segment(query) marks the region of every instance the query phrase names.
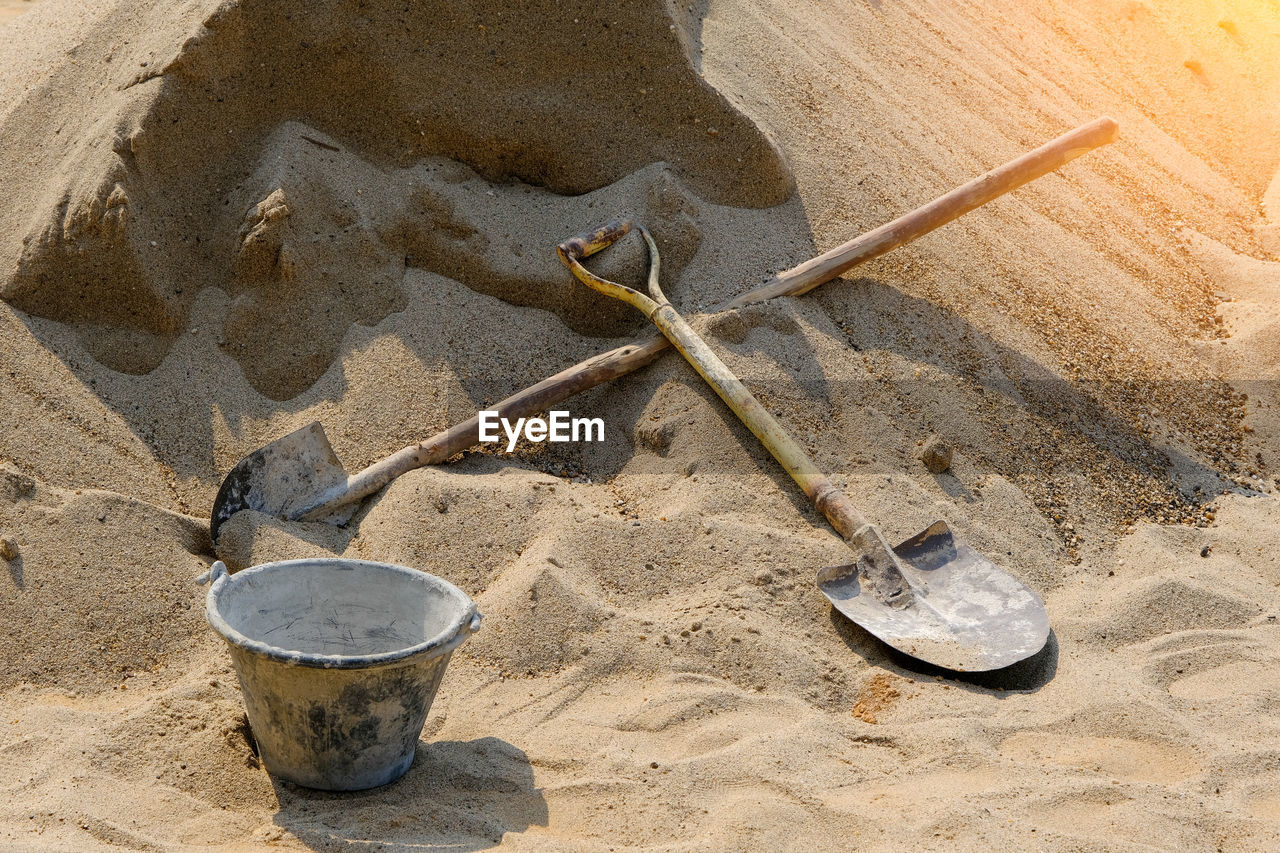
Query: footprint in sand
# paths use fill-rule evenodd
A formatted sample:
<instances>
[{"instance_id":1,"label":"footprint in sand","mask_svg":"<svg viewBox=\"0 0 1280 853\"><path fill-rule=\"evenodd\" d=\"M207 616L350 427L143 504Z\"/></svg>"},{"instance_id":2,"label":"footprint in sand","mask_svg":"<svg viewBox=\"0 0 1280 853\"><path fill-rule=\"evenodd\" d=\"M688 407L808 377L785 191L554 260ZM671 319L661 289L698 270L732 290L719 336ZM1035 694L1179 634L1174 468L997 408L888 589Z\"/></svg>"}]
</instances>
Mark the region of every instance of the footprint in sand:
<instances>
[{"instance_id":1,"label":"footprint in sand","mask_svg":"<svg viewBox=\"0 0 1280 853\"><path fill-rule=\"evenodd\" d=\"M1056 736L1043 732L1026 731L1014 734L1000 744L999 751L1002 756L1012 761L1037 765L1055 765L1064 769L1098 773L1111 778L1142 783L1167 784L1195 775L1202 770L1192 753L1172 744L1113 737L1075 736Z\"/></svg>"},{"instance_id":2,"label":"footprint in sand","mask_svg":"<svg viewBox=\"0 0 1280 853\"><path fill-rule=\"evenodd\" d=\"M1250 637L1249 628L1234 631L1212 630L1197 630L1181 632L1158 639L1151 643L1144 666L1147 675L1154 683L1176 695L1182 695L1175 686L1190 679L1204 678L1228 665L1244 664L1255 667L1267 657L1265 644Z\"/></svg>"},{"instance_id":3,"label":"footprint in sand","mask_svg":"<svg viewBox=\"0 0 1280 853\"><path fill-rule=\"evenodd\" d=\"M1274 705L1280 686L1280 662L1274 661L1264 664L1243 660L1236 660L1203 672L1181 678L1169 685L1169 692L1174 696L1194 701L1198 704L1231 704L1265 712Z\"/></svg>"},{"instance_id":4,"label":"footprint in sand","mask_svg":"<svg viewBox=\"0 0 1280 853\"><path fill-rule=\"evenodd\" d=\"M1055 794L1033 805L1029 812L1029 822L1037 826L1042 833L1046 831L1074 840L1075 844L1067 846L1059 839L1054 849L1114 850L1119 849L1153 849L1149 843L1152 838L1159 838L1163 849L1172 850L1196 849L1196 840L1187 827L1190 823L1185 812L1160 813L1118 791L1113 785L1107 784L1081 790L1075 788Z\"/></svg>"}]
</instances>

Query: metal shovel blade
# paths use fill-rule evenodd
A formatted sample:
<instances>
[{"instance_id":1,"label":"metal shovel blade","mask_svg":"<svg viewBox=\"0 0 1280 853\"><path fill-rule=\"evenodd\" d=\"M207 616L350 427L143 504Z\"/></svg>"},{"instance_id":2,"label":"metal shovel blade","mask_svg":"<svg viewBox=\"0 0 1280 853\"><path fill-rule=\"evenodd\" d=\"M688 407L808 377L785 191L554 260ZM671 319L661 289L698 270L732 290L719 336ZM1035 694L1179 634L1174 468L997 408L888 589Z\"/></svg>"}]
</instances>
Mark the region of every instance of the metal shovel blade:
<instances>
[{"instance_id":1,"label":"metal shovel blade","mask_svg":"<svg viewBox=\"0 0 1280 853\"><path fill-rule=\"evenodd\" d=\"M313 423L266 445L244 458L232 469L223 482L213 505L210 528L215 543L221 526L240 510L251 509L282 518L293 518L296 510L314 504L317 498L333 487L347 481L348 475L336 456L320 422ZM336 524L345 523L355 511L355 505L346 505L322 520Z\"/></svg>"},{"instance_id":2,"label":"metal shovel blade","mask_svg":"<svg viewBox=\"0 0 1280 853\"><path fill-rule=\"evenodd\" d=\"M913 593L909 605L895 607L879 599L870 587L859 580L859 563L826 568L818 572L817 585L838 611L893 648L937 666L961 672L982 672L1006 667L1034 655L1046 644L1050 625L1042 601L1037 594L953 534L946 522L938 521L918 535L893 548L902 573Z\"/></svg>"}]
</instances>

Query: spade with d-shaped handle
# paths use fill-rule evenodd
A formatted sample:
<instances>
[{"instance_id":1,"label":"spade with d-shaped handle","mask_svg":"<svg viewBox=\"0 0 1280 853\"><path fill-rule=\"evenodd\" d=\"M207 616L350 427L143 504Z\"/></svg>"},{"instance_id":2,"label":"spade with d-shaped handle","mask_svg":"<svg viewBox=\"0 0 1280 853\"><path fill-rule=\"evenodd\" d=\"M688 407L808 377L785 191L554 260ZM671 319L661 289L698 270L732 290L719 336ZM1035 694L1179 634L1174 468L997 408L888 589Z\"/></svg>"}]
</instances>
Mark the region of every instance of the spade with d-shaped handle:
<instances>
[{"instance_id":1,"label":"spade with d-shaped handle","mask_svg":"<svg viewBox=\"0 0 1280 853\"><path fill-rule=\"evenodd\" d=\"M1042 602L1034 592L955 535L944 521L938 521L897 547L889 547L881 534L812 462L802 448L746 388L667 301L659 286L659 253L653 238L644 228L622 219L558 245L559 257L580 281L608 296L620 299L644 312L788 472L854 551L853 562L819 571L816 584L839 611L885 643L913 657L953 671L978 672L1002 668L1036 654L1046 643L1050 624ZM647 243L649 258L648 295L593 275L580 261L612 244L635 227Z\"/></svg>"}]
</instances>

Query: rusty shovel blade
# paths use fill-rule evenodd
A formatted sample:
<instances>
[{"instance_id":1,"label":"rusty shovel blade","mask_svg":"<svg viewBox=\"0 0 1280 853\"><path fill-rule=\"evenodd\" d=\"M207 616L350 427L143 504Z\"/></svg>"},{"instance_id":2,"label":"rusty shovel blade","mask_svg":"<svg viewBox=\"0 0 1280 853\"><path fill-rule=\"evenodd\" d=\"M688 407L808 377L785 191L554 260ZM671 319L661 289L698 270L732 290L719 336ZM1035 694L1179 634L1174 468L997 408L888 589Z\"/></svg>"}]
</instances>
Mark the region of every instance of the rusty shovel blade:
<instances>
[{"instance_id":1,"label":"rusty shovel blade","mask_svg":"<svg viewBox=\"0 0 1280 853\"><path fill-rule=\"evenodd\" d=\"M299 510L315 505L324 494L346 483L349 475L337 458L320 423L312 423L256 450L241 460L224 479L213 505L210 528L211 535L216 543L221 526L240 510L250 509L285 519L295 518ZM347 505L319 520L334 524L344 524L355 511L356 505Z\"/></svg>"},{"instance_id":2,"label":"rusty shovel blade","mask_svg":"<svg viewBox=\"0 0 1280 853\"><path fill-rule=\"evenodd\" d=\"M916 536L893 548L897 565L911 590L910 603L903 607L881 601L859 570L859 562L819 570L816 584L837 610L891 647L932 664L958 672L983 672L1006 667L1032 656L1045 646L1050 628L1047 613L1039 595L956 536L945 522L938 521Z\"/></svg>"}]
</instances>

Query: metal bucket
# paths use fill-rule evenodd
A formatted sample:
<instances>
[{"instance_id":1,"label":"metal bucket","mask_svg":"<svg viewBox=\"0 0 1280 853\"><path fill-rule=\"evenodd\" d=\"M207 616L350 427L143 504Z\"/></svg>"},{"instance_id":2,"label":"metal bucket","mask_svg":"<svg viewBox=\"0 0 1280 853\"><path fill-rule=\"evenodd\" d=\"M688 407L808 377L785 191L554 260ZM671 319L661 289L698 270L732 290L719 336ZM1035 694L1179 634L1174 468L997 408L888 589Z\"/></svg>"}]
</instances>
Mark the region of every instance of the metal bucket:
<instances>
[{"instance_id":1,"label":"metal bucket","mask_svg":"<svg viewBox=\"0 0 1280 853\"><path fill-rule=\"evenodd\" d=\"M231 575L220 561L212 567L205 617L228 642L261 760L271 774L303 786L328 790L360 790L386 784L402 776L411 764L426 717L453 651L479 627L481 618L474 603L460 589L435 576L402 566L337 558L269 562Z\"/></svg>"}]
</instances>

